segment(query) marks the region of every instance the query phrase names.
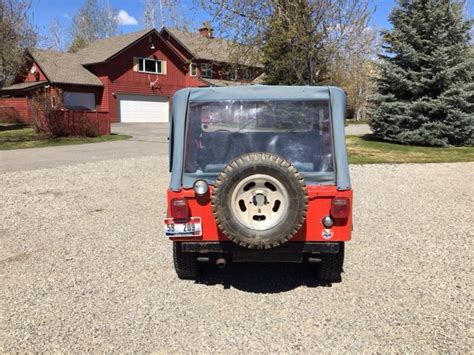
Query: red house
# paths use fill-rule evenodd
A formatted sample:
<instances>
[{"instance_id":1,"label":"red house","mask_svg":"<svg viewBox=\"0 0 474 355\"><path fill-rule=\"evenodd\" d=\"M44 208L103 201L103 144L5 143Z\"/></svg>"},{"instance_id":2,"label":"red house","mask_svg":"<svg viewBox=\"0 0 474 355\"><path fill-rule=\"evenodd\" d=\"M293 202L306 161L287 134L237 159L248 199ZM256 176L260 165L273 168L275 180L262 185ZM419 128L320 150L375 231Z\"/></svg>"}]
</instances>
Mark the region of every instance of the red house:
<instances>
[{"instance_id":1,"label":"red house","mask_svg":"<svg viewBox=\"0 0 474 355\"><path fill-rule=\"evenodd\" d=\"M27 122L32 122L32 114L29 101L33 93L43 92L48 95L51 107L69 110L80 110L99 112L111 122L168 122L169 98L178 90L185 87L239 85L254 83L262 73L262 66L249 60L255 52L250 48L246 54L245 47L238 47L231 42L213 37L210 26L203 26L197 34L174 29L164 28L159 32L154 29L146 30L100 40L93 43L76 53L68 53L38 49L28 49L25 73L18 75L13 85L0 89L0 115L3 109L14 110Z\"/></svg>"}]
</instances>

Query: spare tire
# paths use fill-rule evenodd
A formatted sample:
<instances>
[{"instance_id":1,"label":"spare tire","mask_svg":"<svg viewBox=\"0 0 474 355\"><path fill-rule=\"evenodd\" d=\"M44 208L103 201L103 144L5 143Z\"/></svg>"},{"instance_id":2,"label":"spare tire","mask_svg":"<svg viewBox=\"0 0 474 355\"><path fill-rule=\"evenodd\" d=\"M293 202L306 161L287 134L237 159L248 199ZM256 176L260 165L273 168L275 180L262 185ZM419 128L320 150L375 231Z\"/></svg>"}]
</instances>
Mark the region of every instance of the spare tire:
<instances>
[{"instance_id":1,"label":"spare tire","mask_svg":"<svg viewBox=\"0 0 474 355\"><path fill-rule=\"evenodd\" d=\"M269 153L250 153L239 156L228 164L217 177L212 198L212 210L218 226L223 233L232 241L244 247L251 248L266 249L280 245L293 237L303 224L306 216L308 200L304 179L292 164L280 156Z\"/></svg>"}]
</instances>

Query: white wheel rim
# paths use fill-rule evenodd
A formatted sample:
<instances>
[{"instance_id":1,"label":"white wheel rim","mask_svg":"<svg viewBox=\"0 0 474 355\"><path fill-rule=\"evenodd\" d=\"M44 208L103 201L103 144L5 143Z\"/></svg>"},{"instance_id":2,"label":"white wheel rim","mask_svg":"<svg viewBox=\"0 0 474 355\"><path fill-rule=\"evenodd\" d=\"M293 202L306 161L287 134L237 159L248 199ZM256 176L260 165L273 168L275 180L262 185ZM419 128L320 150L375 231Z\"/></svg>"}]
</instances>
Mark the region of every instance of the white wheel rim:
<instances>
[{"instance_id":1,"label":"white wheel rim","mask_svg":"<svg viewBox=\"0 0 474 355\"><path fill-rule=\"evenodd\" d=\"M244 179L235 186L230 199L231 210L237 221L247 228L260 231L267 230L279 224L288 214L289 202L289 197L288 190L276 179L270 175L260 174L255 174Z\"/></svg>"}]
</instances>

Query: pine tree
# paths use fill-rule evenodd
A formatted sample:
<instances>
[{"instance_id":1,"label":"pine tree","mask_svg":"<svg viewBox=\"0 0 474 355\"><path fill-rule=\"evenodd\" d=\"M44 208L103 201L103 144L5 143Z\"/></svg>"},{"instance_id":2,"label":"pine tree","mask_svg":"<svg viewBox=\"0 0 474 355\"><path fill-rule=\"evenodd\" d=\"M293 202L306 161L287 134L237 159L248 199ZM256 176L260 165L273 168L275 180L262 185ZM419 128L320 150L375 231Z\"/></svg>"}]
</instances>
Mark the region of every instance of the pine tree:
<instances>
[{"instance_id":1,"label":"pine tree","mask_svg":"<svg viewBox=\"0 0 474 355\"><path fill-rule=\"evenodd\" d=\"M469 43L469 31L472 23L464 20L462 12L464 4L460 1L446 0L398 0L398 6L390 13L390 20L393 25L393 30L383 32L384 54L380 56L381 61L378 82L378 95L374 103L370 125L375 135L383 139L409 144L438 146L455 145L472 145L474 124L474 85L473 81L474 61Z\"/></svg>"}]
</instances>

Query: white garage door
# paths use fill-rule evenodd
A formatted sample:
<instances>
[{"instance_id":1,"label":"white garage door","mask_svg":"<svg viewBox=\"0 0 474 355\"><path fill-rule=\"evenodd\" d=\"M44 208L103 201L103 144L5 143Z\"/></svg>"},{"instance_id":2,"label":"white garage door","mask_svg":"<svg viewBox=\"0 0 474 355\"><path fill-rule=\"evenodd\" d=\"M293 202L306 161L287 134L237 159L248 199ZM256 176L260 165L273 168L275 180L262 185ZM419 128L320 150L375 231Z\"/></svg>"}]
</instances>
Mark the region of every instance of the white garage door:
<instances>
[{"instance_id":1,"label":"white garage door","mask_svg":"<svg viewBox=\"0 0 474 355\"><path fill-rule=\"evenodd\" d=\"M159 96L131 95L118 95L119 106L118 106L120 122L169 122L169 109L168 98Z\"/></svg>"}]
</instances>

